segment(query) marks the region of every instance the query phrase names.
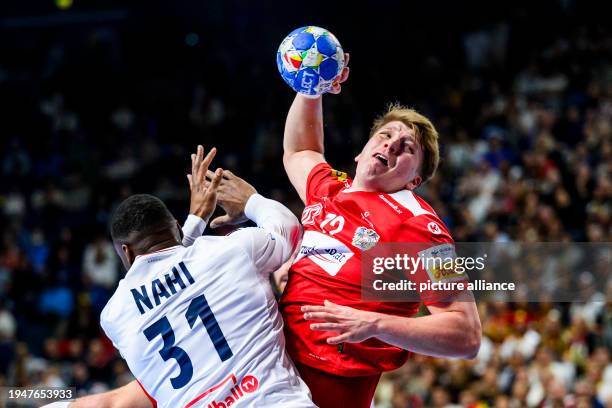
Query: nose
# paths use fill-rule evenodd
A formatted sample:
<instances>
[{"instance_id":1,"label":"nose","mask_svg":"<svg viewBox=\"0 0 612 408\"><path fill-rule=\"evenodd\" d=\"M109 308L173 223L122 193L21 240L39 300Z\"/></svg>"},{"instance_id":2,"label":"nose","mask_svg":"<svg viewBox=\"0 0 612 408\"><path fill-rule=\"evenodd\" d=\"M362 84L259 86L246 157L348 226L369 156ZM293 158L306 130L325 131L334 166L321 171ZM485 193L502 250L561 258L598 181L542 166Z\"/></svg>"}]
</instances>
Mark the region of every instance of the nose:
<instances>
[{"instance_id":1,"label":"nose","mask_svg":"<svg viewBox=\"0 0 612 408\"><path fill-rule=\"evenodd\" d=\"M402 141L401 137L398 135L393 135L392 137L385 142L384 146L389 152L393 154L397 154L399 152L401 143Z\"/></svg>"}]
</instances>

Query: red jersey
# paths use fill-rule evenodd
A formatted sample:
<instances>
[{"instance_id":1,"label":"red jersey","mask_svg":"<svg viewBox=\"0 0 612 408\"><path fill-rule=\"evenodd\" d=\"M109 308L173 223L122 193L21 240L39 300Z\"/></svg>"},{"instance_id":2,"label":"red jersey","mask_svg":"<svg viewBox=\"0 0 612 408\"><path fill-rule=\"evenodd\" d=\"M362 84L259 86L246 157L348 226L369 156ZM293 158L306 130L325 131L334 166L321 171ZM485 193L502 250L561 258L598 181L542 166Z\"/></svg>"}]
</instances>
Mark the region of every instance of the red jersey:
<instances>
[{"instance_id":1,"label":"red jersey","mask_svg":"<svg viewBox=\"0 0 612 408\"><path fill-rule=\"evenodd\" d=\"M427 203L411 191L405 190L390 194L375 192L347 191L352 182L345 173L334 170L326 163L320 163L314 167L308 176L306 190L306 205L302 217L304 235L300 250L289 272L288 283L281 300L281 310L284 317L287 349L294 361L334 374L344 376L360 376L376 374L395 369L403 365L409 356L407 351L372 338L360 343L345 343L339 346L327 344L326 340L332 333L310 330L311 322L303 320L302 305L322 305L325 298L335 303L365 310L400 316L411 317L418 309L420 302L365 302L361 300L361 252L381 243L391 242L452 243L452 239L446 227Z\"/></svg>"}]
</instances>

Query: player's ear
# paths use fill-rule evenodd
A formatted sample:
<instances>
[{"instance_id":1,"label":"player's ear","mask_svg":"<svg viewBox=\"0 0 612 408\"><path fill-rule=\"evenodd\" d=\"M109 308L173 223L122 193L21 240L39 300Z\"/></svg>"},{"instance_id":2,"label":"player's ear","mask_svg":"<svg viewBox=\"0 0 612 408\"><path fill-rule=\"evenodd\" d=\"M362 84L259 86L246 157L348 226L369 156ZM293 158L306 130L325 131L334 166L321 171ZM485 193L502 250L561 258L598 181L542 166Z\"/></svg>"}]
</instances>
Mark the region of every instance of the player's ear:
<instances>
[{"instance_id":1,"label":"player's ear","mask_svg":"<svg viewBox=\"0 0 612 408\"><path fill-rule=\"evenodd\" d=\"M175 221L175 225L176 229L175 234L176 235L175 238L177 238L178 242L182 242L183 240L184 235L180 224L176 219Z\"/></svg>"},{"instance_id":2,"label":"player's ear","mask_svg":"<svg viewBox=\"0 0 612 408\"><path fill-rule=\"evenodd\" d=\"M125 262L126 260L128 264L125 266L128 268L132 265L135 260L136 256L134 252L131 247L127 244L122 244L121 248L124 256Z\"/></svg>"},{"instance_id":3,"label":"player's ear","mask_svg":"<svg viewBox=\"0 0 612 408\"><path fill-rule=\"evenodd\" d=\"M422 184L422 180L421 176L418 175L416 176L406 184L406 189L411 190L413 190L417 188Z\"/></svg>"}]
</instances>

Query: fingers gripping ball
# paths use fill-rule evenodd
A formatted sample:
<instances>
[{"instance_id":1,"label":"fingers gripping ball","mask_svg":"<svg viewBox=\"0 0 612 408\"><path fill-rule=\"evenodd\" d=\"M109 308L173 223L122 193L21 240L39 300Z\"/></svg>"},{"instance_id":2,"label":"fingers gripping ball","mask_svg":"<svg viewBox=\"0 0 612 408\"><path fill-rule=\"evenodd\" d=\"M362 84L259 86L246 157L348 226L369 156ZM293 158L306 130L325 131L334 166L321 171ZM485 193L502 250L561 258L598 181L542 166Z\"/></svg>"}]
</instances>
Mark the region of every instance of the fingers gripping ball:
<instances>
[{"instance_id":1,"label":"fingers gripping ball","mask_svg":"<svg viewBox=\"0 0 612 408\"><path fill-rule=\"evenodd\" d=\"M300 93L312 96L324 94L332 89L334 80L341 74L344 66L344 53L340 44L334 35L325 29L314 26L308 26L294 30L282 42L277 52L277 65L283 79L291 88Z\"/></svg>"}]
</instances>

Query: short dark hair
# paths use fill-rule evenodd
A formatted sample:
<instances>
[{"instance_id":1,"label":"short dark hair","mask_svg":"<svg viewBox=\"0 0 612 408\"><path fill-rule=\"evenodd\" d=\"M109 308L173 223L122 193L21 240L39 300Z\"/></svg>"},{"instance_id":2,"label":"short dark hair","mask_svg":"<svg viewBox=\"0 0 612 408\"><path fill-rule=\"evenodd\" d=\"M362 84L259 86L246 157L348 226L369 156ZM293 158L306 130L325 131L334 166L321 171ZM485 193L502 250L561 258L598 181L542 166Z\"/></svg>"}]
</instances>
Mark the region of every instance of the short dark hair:
<instances>
[{"instance_id":1,"label":"short dark hair","mask_svg":"<svg viewBox=\"0 0 612 408\"><path fill-rule=\"evenodd\" d=\"M158 198L154 196L146 194L137 194L131 196L126 199L116 208L111 219L110 229L113 241L125 242L130 234L134 232L141 233L156 232L163 229L168 228L175 222L173 216L163 202Z\"/></svg>"}]
</instances>

